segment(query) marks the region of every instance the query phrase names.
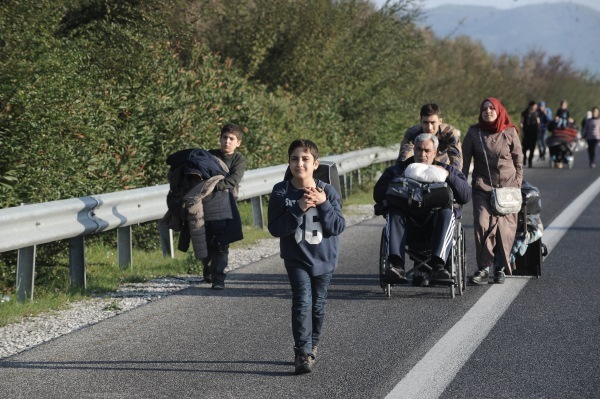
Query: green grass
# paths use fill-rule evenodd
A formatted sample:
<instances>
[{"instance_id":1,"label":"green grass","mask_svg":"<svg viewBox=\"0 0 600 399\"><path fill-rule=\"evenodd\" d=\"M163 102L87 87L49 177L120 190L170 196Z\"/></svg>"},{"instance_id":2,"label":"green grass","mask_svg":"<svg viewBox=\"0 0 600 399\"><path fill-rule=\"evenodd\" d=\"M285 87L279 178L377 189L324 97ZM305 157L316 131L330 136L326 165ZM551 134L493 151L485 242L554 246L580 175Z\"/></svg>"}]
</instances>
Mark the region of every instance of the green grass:
<instances>
[{"instance_id":1,"label":"green grass","mask_svg":"<svg viewBox=\"0 0 600 399\"><path fill-rule=\"evenodd\" d=\"M79 301L93 296L115 291L121 284L128 283L144 282L157 277L191 274L197 275L202 273L202 263L195 259L191 250L186 253L175 251L175 258L163 257L161 250L147 251L133 249L133 264L128 269L120 269L118 263L118 255L116 247L98 243L93 243L86 246L86 290L70 288L68 259L63 259L53 269L52 281L36 282L33 301L18 302L13 291L8 294L14 299L0 303L0 327L41 313L55 311L67 308L70 302ZM240 202L239 208L243 226L244 240L231 244L233 249L250 245L271 236L266 229L262 230L253 226L252 208L249 202ZM353 194L344 201L344 206L373 203L372 196L372 184L359 188L355 187ZM266 202L262 208L265 215L263 223L266 227ZM108 310L117 305L114 303L107 306Z\"/></svg>"},{"instance_id":2,"label":"green grass","mask_svg":"<svg viewBox=\"0 0 600 399\"><path fill-rule=\"evenodd\" d=\"M374 184L370 184L356 189L348 199L344 200L343 204L344 206L353 205L374 204L373 195L373 188Z\"/></svg>"}]
</instances>

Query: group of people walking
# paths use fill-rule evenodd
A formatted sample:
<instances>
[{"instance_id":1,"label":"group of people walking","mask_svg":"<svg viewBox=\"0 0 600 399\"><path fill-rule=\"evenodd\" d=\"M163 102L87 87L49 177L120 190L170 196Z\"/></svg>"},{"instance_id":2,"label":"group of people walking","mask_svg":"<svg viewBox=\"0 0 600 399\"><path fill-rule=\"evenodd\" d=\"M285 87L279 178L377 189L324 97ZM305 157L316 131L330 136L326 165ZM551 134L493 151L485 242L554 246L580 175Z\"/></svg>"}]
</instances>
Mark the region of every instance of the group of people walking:
<instances>
[{"instance_id":1,"label":"group of people walking","mask_svg":"<svg viewBox=\"0 0 600 399\"><path fill-rule=\"evenodd\" d=\"M592 169L596 167L595 157L596 147L600 138L600 110L597 106L587 113L579 127L570 112L567 100L561 100L554 116L551 109L547 107L544 101L537 102L532 100L521 114L519 123L522 133L522 144L524 159L524 164L531 168L533 163L534 153L537 144L540 160L545 160L548 147L546 141L548 133L553 134L556 132L570 129L580 134L580 137L586 140L588 153L589 165ZM562 162L559 162L557 166L562 168Z\"/></svg>"},{"instance_id":2,"label":"group of people walking","mask_svg":"<svg viewBox=\"0 0 600 399\"><path fill-rule=\"evenodd\" d=\"M472 197L477 269L471 280L474 284L488 284L490 277L496 283L505 283L505 273L512 273L510 255L517 229L517 214L499 215L493 211L490 202L492 189L502 187L521 187L523 179L523 151L517 127L511 120L501 101L495 98L486 98L480 105L478 113L478 121L468 129L461 143L459 131L448 124L442 123L442 115L438 104L426 104L421 109L421 124L407 130L402 143L398 162L405 162L413 157L412 147L415 138L424 133L435 135L439 143L435 162L440 165L450 164L458 173L451 171L448 176L458 176L466 180L471 172L471 186L472 194L465 202L464 195L457 197L464 199L458 203L462 205ZM375 201L381 201L382 197L377 194L379 184L375 184ZM450 185L455 192L460 185L454 182ZM472 164L474 170L470 172Z\"/></svg>"},{"instance_id":3,"label":"group of people walking","mask_svg":"<svg viewBox=\"0 0 600 399\"><path fill-rule=\"evenodd\" d=\"M510 257L517 230L517 212L500 216L491 205L492 189L506 187L520 188L523 183L523 165L532 166L533 151L538 143L541 159L546 156L545 133L554 122L555 127L572 124L566 101L562 102L553 120L545 104L532 101L521 115L522 138L500 100L491 97L483 100L479 106L477 122L469 127L461 142L460 132L452 126L443 122L441 110L437 104L425 104L420 111L420 123L406 130L396 164L386 169L375 186L374 198L377 203L383 201L387 187L394 178L405 175L414 163L433 170L452 189L453 197L433 226L432 271L421 280L450 278L444 267L449 257L448 238L456 217L460 217L460 207L472 200L477 270L470 280L475 284L504 283L506 274L512 274ZM330 185L312 176L319 165L319 150L315 143L305 138L291 142L288 151L288 163L291 178L274 185L268 204L268 231L280 240L280 252L292 291L291 325L294 344L294 370L297 375L311 372L316 358L325 318L325 306L328 288L339 259L339 237L345 227L340 194ZM216 183L215 190L230 190L235 195L245 168L245 159L236 151L241 142L242 130L238 125L227 125L220 134L221 148L210 152L229 168L227 174ZM207 229L208 249L202 256L206 281L212 281L212 289L224 289L228 242L214 240L215 232ZM401 212L394 212L392 246L390 250L390 276L404 281L404 247L407 225L405 215ZM590 118L586 120L583 135L589 141L590 166L594 167L594 149L600 137L600 109L595 107ZM466 181L471 173L471 182Z\"/></svg>"}]
</instances>

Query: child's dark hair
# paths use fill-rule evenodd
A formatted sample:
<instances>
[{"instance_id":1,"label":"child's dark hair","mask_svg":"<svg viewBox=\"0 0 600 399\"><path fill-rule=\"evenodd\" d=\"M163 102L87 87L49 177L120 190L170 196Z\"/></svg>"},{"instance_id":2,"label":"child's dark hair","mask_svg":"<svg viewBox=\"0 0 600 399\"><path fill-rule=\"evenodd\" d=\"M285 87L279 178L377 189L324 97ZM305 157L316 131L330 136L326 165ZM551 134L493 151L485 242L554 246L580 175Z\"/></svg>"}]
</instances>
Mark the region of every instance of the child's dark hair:
<instances>
[{"instance_id":1,"label":"child's dark hair","mask_svg":"<svg viewBox=\"0 0 600 399\"><path fill-rule=\"evenodd\" d=\"M307 150L314 158L316 161L319 157L317 145L313 141L306 139L297 139L292 142L289 147L288 152L288 160L291 155L296 148L301 147Z\"/></svg>"},{"instance_id":2,"label":"child's dark hair","mask_svg":"<svg viewBox=\"0 0 600 399\"><path fill-rule=\"evenodd\" d=\"M241 141L243 135L243 131L241 127L235 124L230 123L223 126L220 133L221 136L226 133L230 133L234 134L237 138L237 139Z\"/></svg>"}]
</instances>

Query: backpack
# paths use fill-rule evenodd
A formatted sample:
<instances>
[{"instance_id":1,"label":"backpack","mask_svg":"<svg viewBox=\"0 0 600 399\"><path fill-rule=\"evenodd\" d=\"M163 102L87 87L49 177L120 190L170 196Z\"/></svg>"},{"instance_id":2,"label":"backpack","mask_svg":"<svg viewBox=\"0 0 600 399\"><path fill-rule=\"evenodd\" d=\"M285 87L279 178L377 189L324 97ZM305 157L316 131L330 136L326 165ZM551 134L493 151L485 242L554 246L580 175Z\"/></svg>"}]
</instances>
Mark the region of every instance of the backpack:
<instances>
[{"instance_id":1,"label":"backpack","mask_svg":"<svg viewBox=\"0 0 600 399\"><path fill-rule=\"evenodd\" d=\"M525 127L529 127L538 126L538 122L537 117L538 119L538 113L536 112L527 112L527 113L526 117L524 121L524 125Z\"/></svg>"},{"instance_id":2,"label":"backpack","mask_svg":"<svg viewBox=\"0 0 600 399\"><path fill-rule=\"evenodd\" d=\"M313 172L313 178L320 180L325 183L331 184L336 191L340 197L340 202L343 199L340 181L336 163L331 161L321 160L318 167ZM284 178L285 182L291 180L293 176L289 167L289 165L285 173Z\"/></svg>"},{"instance_id":3,"label":"backpack","mask_svg":"<svg viewBox=\"0 0 600 399\"><path fill-rule=\"evenodd\" d=\"M422 183L407 177L400 177L395 179L390 183L386 192L386 200L388 206L397 207L402 210L404 214L412 216L422 217L430 214L436 210L442 208L451 208L453 203L453 193L446 182L442 182Z\"/></svg>"}]
</instances>

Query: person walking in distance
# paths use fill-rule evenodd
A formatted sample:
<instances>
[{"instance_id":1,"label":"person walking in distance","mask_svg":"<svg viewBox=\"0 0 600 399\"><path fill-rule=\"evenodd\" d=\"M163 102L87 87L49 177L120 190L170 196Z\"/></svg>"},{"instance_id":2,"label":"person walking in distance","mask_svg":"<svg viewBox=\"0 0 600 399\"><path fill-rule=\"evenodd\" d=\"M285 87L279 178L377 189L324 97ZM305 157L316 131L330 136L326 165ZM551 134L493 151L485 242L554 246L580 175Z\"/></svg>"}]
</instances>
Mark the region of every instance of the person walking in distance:
<instances>
[{"instance_id":1,"label":"person walking in distance","mask_svg":"<svg viewBox=\"0 0 600 399\"><path fill-rule=\"evenodd\" d=\"M600 140L600 108L595 106L592 110L592 114L591 118L586 121L585 126L582 130L582 137L587 140L588 149L589 164L590 168L595 168L596 166L595 158L596 154L596 149L597 145Z\"/></svg>"},{"instance_id":2,"label":"person walking in distance","mask_svg":"<svg viewBox=\"0 0 600 399\"><path fill-rule=\"evenodd\" d=\"M548 125L552 120L552 112L550 108L546 104L543 100L538 103L538 115L540 119L540 126L538 134L538 140L539 160L544 161L547 148L545 140L547 135Z\"/></svg>"},{"instance_id":3,"label":"person walking in distance","mask_svg":"<svg viewBox=\"0 0 600 399\"><path fill-rule=\"evenodd\" d=\"M530 101L527 108L521 113L520 124L523 134L523 145L522 143L523 150L524 162L527 161L528 167L531 168L534 155L534 152L539 133L540 125L540 119L538 111L538 104L534 101ZM526 153L529 152L529 155Z\"/></svg>"}]
</instances>

